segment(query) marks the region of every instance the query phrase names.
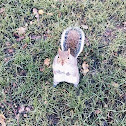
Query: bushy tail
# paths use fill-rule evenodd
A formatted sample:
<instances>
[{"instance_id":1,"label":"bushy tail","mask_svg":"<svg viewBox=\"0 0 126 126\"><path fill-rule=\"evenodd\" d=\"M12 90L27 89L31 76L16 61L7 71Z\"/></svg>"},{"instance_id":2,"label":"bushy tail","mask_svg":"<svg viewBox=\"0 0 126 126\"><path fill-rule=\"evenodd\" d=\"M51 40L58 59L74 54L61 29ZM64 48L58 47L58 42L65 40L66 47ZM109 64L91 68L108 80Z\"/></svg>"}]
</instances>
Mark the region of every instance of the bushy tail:
<instances>
[{"instance_id":1,"label":"bushy tail","mask_svg":"<svg viewBox=\"0 0 126 126\"><path fill-rule=\"evenodd\" d=\"M69 47L71 50L73 49L70 47L71 45L68 46L68 34L69 32L74 30L75 32L76 30L76 34L77 32L79 36L78 39L79 39L76 43L75 40L73 44L77 44L75 45L76 47L73 51L74 52L73 56L77 58L82 51L84 46L85 35L83 31L81 31L83 30L78 27L69 27L63 31L61 38L61 47L63 51L67 51ZM73 38L76 36L72 36Z\"/></svg>"}]
</instances>

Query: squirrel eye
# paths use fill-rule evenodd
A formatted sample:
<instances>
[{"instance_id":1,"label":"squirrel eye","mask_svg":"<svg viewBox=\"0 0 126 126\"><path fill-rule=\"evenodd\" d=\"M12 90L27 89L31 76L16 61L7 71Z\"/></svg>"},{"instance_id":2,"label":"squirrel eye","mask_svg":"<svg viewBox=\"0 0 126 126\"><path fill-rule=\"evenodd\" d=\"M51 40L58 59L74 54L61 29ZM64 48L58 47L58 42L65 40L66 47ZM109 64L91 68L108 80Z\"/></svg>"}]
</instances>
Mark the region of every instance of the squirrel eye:
<instances>
[{"instance_id":1,"label":"squirrel eye","mask_svg":"<svg viewBox=\"0 0 126 126\"><path fill-rule=\"evenodd\" d=\"M58 57L59 59L59 56Z\"/></svg>"},{"instance_id":2,"label":"squirrel eye","mask_svg":"<svg viewBox=\"0 0 126 126\"><path fill-rule=\"evenodd\" d=\"M69 60L69 57L68 58Z\"/></svg>"}]
</instances>

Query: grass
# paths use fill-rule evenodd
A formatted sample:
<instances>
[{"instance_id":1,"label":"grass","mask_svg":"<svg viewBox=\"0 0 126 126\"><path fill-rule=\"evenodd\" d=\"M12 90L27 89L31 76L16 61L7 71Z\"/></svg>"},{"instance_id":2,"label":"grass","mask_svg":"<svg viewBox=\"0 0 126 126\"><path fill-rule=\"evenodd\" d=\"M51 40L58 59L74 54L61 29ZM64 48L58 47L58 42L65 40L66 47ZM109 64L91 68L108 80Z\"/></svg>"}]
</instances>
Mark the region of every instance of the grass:
<instances>
[{"instance_id":1,"label":"grass","mask_svg":"<svg viewBox=\"0 0 126 126\"><path fill-rule=\"evenodd\" d=\"M6 124L9 126L15 126L19 125L24 126L72 126L126 126L126 29L123 23L125 22L126 16L125 8L126 2L122 0L109 0L111 1L103 0L86 0L82 1L76 0L71 1L57 0L37 1L25 0L0 0L0 8L5 8L4 12L0 14L0 28L1 32L0 37L0 113L6 116ZM53 82L52 64L54 56L57 54L57 50L60 44L60 38L63 30L69 26L80 26L86 34L86 40L83 52L81 54L78 58L78 64L80 71L80 82L78 88L76 89L71 85L64 83L59 84L56 88L52 88ZM18 42L14 34L17 28L26 26L24 25L28 24L28 28L25 33L25 38ZM32 11L33 8L42 9L45 13L40 16L39 25ZM83 61L86 61L89 65L90 70L84 77L81 71ZM47 58L51 59L49 67L44 66L44 59ZM32 39L32 35L41 36L41 39ZM89 29L84 29L82 25L87 25ZM20 111L23 105L25 109L21 113ZM47 15L47 13L52 13L52 15ZM30 25L30 21L32 21L32 25ZM20 116L17 118L18 113ZM30 110L28 112L26 108Z\"/></svg>"}]
</instances>

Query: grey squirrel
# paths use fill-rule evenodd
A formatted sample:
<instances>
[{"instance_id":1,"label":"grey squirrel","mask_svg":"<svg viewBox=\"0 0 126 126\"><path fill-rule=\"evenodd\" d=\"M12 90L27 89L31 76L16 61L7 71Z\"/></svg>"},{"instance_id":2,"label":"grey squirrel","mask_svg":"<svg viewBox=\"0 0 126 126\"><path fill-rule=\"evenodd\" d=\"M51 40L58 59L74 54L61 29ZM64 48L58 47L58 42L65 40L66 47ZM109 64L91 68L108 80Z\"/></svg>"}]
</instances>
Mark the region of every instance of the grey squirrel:
<instances>
[{"instance_id":1,"label":"grey squirrel","mask_svg":"<svg viewBox=\"0 0 126 126\"><path fill-rule=\"evenodd\" d=\"M55 57L53 63L53 75L54 73L53 81L53 85L54 87L61 82L65 82L74 84L74 85L76 88L79 82L79 72L77 64L77 58L82 51L84 46L85 35L83 31L78 27L69 27L62 33L61 40L61 50L59 47L58 52L58 53Z\"/></svg>"}]
</instances>

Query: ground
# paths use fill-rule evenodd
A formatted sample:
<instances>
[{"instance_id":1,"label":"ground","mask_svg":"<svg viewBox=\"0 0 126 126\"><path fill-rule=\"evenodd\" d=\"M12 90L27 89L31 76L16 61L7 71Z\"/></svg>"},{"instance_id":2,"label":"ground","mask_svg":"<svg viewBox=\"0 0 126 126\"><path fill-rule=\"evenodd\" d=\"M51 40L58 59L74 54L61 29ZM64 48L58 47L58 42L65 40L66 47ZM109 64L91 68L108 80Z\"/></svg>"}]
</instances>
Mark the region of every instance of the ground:
<instances>
[{"instance_id":1,"label":"ground","mask_svg":"<svg viewBox=\"0 0 126 126\"><path fill-rule=\"evenodd\" d=\"M126 10L126 0L65 0L46 0L48 1L40 0L0 0L0 32L1 30L0 39L0 117L3 123L5 122L8 126L75 126L126 126ZM62 31L69 26L78 26L83 29L86 36L85 44L83 51L78 58L78 65L80 73L80 82L78 88L74 88L74 86L65 82L60 84L55 88L53 88L53 79L52 64L54 56L57 54L58 47L60 46L60 39ZM89 72L83 75L82 64L85 61L89 66ZM36 11L41 10L38 15ZM5 120L1 117L5 116Z\"/></svg>"}]
</instances>

